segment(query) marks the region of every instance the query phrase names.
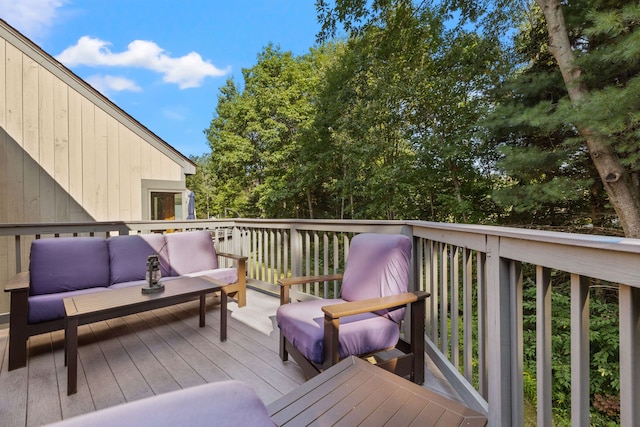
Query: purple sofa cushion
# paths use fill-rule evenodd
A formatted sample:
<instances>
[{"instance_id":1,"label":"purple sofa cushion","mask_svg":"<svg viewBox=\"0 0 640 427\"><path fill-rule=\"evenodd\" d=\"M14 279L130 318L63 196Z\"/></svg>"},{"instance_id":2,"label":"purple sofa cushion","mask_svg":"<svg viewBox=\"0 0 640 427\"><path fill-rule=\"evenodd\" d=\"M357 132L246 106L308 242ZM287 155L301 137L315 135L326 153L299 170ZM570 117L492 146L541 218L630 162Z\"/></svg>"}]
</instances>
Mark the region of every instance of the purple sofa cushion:
<instances>
[{"instance_id":1,"label":"purple sofa cushion","mask_svg":"<svg viewBox=\"0 0 640 427\"><path fill-rule=\"evenodd\" d=\"M282 305L277 310L276 317L277 323L282 335L308 359L316 363L323 363L324 312L320 309L324 306L346 302L341 299L325 299L323 300L312 300ZM364 355L379 350L394 347L399 339L399 325L385 317L370 313L340 318L339 337L339 354L341 359L351 355Z\"/></svg>"},{"instance_id":2,"label":"purple sofa cushion","mask_svg":"<svg viewBox=\"0 0 640 427\"><path fill-rule=\"evenodd\" d=\"M166 235L167 245L171 267L171 275L174 276L184 275L218 268L218 263L217 256L210 233L207 231L192 231L194 232L171 233Z\"/></svg>"},{"instance_id":3,"label":"purple sofa cushion","mask_svg":"<svg viewBox=\"0 0 640 427\"><path fill-rule=\"evenodd\" d=\"M165 237L161 234L147 234L141 235L114 236L107 240L109 250L110 264L110 284L141 280L145 280L147 257L150 255L158 254L160 259L161 275L165 277L170 275L170 269Z\"/></svg>"},{"instance_id":4,"label":"purple sofa cushion","mask_svg":"<svg viewBox=\"0 0 640 427\"><path fill-rule=\"evenodd\" d=\"M105 287L109 285L109 254L106 240L98 237L65 237L34 240L31 245L30 260L30 295L37 295L50 294L97 287Z\"/></svg>"},{"instance_id":5,"label":"purple sofa cushion","mask_svg":"<svg viewBox=\"0 0 640 427\"><path fill-rule=\"evenodd\" d=\"M84 294L108 291L110 289L103 287L97 287L95 288L85 289L81 290L31 296L28 299L28 324L34 324L64 318L65 314L63 300L65 298Z\"/></svg>"},{"instance_id":6,"label":"purple sofa cushion","mask_svg":"<svg viewBox=\"0 0 640 427\"><path fill-rule=\"evenodd\" d=\"M86 426L97 427L181 426L200 427L210 426L227 427L245 426L270 427L274 425L270 418L266 407L250 385L234 380L226 380L182 389L114 406L67 419L50 425L50 427L82 427Z\"/></svg>"},{"instance_id":7,"label":"purple sofa cushion","mask_svg":"<svg viewBox=\"0 0 640 427\"><path fill-rule=\"evenodd\" d=\"M408 291L409 277L411 265L411 241L409 237L402 235L364 233L355 236L352 240L344 271L341 292L341 298L347 301L352 301L400 294ZM382 312L394 321L399 322L403 319L405 308Z\"/></svg>"}]
</instances>

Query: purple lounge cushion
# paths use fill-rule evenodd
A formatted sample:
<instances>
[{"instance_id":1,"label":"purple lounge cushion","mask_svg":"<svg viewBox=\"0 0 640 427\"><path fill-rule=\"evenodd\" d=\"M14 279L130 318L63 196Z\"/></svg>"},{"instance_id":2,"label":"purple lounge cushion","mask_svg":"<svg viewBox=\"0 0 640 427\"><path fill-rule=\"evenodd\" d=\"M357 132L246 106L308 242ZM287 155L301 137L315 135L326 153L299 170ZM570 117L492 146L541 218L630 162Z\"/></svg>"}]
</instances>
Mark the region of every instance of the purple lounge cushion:
<instances>
[{"instance_id":1,"label":"purple lounge cushion","mask_svg":"<svg viewBox=\"0 0 640 427\"><path fill-rule=\"evenodd\" d=\"M119 283L141 280L145 280L147 257L150 255L158 254L160 259L161 275L165 277L170 275L170 269L165 237L161 234L147 234L143 235L136 235L116 236L112 237L107 240L109 250L111 285Z\"/></svg>"},{"instance_id":2,"label":"purple lounge cushion","mask_svg":"<svg viewBox=\"0 0 640 427\"><path fill-rule=\"evenodd\" d=\"M37 295L50 294L96 287L105 287L109 285L109 254L106 240L98 237L63 237L55 238L40 239L32 241L30 256L30 295Z\"/></svg>"},{"instance_id":3,"label":"purple lounge cushion","mask_svg":"<svg viewBox=\"0 0 640 427\"><path fill-rule=\"evenodd\" d=\"M411 250L412 246L410 238L404 235L363 233L355 236L351 242L343 276L341 292L341 298L347 301L352 301L400 294L408 291L409 277L411 266ZM404 309L399 309L389 312L384 311L393 321L400 322L404 316Z\"/></svg>"},{"instance_id":4,"label":"purple lounge cushion","mask_svg":"<svg viewBox=\"0 0 640 427\"><path fill-rule=\"evenodd\" d=\"M110 290L104 287L97 287L88 289L50 294L31 296L28 299L28 324L34 324L64 318L65 314L63 300L65 298L84 294L102 292Z\"/></svg>"},{"instance_id":5,"label":"purple lounge cushion","mask_svg":"<svg viewBox=\"0 0 640 427\"><path fill-rule=\"evenodd\" d=\"M184 275L218 268L218 264L217 255L213 243L211 235L208 231L192 231L194 232L171 233L166 235L167 245L171 267L171 275L174 276Z\"/></svg>"},{"instance_id":6,"label":"purple lounge cushion","mask_svg":"<svg viewBox=\"0 0 640 427\"><path fill-rule=\"evenodd\" d=\"M228 380L191 387L146 398L111 407L64 420L49 426L54 427L109 427L113 426L124 427L136 427L143 426L166 427L180 426L201 427L208 426L229 427L243 426L270 427L274 425L263 402L249 385L235 380Z\"/></svg>"},{"instance_id":7,"label":"purple lounge cushion","mask_svg":"<svg viewBox=\"0 0 640 427\"><path fill-rule=\"evenodd\" d=\"M324 306L346 302L341 299L324 299L322 300L312 300L282 305L278 308L276 316L277 323L282 335L308 359L316 363L323 363L324 312L320 309ZM375 351L394 347L399 339L399 325L385 317L370 313L340 318L339 337L339 354L341 359L351 355L364 355Z\"/></svg>"}]
</instances>

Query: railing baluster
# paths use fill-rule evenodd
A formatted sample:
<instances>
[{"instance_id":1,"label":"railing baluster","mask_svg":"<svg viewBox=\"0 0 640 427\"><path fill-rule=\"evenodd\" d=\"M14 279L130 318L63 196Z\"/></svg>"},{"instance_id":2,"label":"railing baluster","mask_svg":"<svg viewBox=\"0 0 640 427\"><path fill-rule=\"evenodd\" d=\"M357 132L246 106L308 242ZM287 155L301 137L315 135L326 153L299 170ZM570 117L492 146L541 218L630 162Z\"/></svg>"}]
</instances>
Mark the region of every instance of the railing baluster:
<instances>
[{"instance_id":1,"label":"railing baluster","mask_svg":"<svg viewBox=\"0 0 640 427\"><path fill-rule=\"evenodd\" d=\"M552 426L552 401L551 397L552 389L552 353L551 338L552 334L551 329L552 324L551 299L551 269L540 266L536 266L536 332L537 372L537 421L540 426Z\"/></svg>"},{"instance_id":2,"label":"railing baluster","mask_svg":"<svg viewBox=\"0 0 640 427\"><path fill-rule=\"evenodd\" d=\"M466 248L462 248L463 258L462 262L463 274L463 362L464 376L471 384L473 381L473 293L472 286L473 272L471 251Z\"/></svg>"},{"instance_id":3,"label":"railing baluster","mask_svg":"<svg viewBox=\"0 0 640 427\"><path fill-rule=\"evenodd\" d=\"M450 321L451 325L450 329L451 340L451 361L458 370L460 366L459 343L459 278L459 248L455 246L451 247L450 264L450 283L451 293L450 297L451 305Z\"/></svg>"},{"instance_id":4,"label":"railing baluster","mask_svg":"<svg viewBox=\"0 0 640 427\"><path fill-rule=\"evenodd\" d=\"M449 355L448 340L449 336L448 331L448 320L449 316L448 297L448 245L444 244L439 244L440 270L439 288L440 294L440 348L444 355Z\"/></svg>"},{"instance_id":5,"label":"railing baluster","mask_svg":"<svg viewBox=\"0 0 640 427\"><path fill-rule=\"evenodd\" d=\"M590 410L590 404L589 393L590 389L589 344L589 284L585 277L572 273L571 278L571 418L573 426L589 426Z\"/></svg>"},{"instance_id":6,"label":"railing baluster","mask_svg":"<svg viewBox=\"0 0 640 427\"><path fill-rule=\"evenodd\" d=\"M329 270L330 266L329 261L329 254L330 250L329 241L329 236L326 231L323 236L323 265L324 269L323 274L325 275L329 274ZM329 298L329 289L330 284L326 280L323 284L323 298Z\"/></svg>"},{"instance_id":7,"label":"railing baluster","mask_svg":"<svg viewBox=\"0 0 640 427\"><path fill-rule=\"evenodd\" d=\"M481 395L488 400L488 374L487 337L487 291L486 268L486 253L480 252L476 255L477 263L477 297L478 323L477 327L478 343L478 389Z\"/></svg>"},{"instance_id":8,"label":"railing baluster","mask_svg":"<svg viewBox=\"0 0 640 427\"><path fill-rule=\"evenodd\" d=\"M276 242L276 248L275 248L277 256L276 263L276 272L275 276L276 280L275 282L282 277L282 231L277 229L276 234L277 241Z\"/></svg>"},{"instance_id":9,"label":"railing baluster","mask_svg":"<svg viewBox=\"0 0 640 427\"><path fill-rule=\"evenodd\" d=\"M524 425L524 398L523 375L524 370L523 365L523 294L523 281L521 263L511 259L509 269L510 304L511 328L510 326L511 340L511 387L512 409L512 426L520 426Z\"/></svg>"},{"instance_id":10,"label":"railing baluster","mask_svg":"<svg viewBox=\"0 0 640 427\"><path fill-rule=\"evenodd\" d=\"M320 274L320 261L319 263L320 257L320 245L318 232L314 230L313 234L314 246L314 265L313 274L316 276ZM313 295L320 296L320 283L316 282L314 285L314 290Z\"/></svg>"},{"instance_id":11,"label":"railing baluster","mask_svg":"<svg viewBox=\"0 0 640 427\"><path fill-rule=\"evenodd\" d=\"M337 233L334 233L333 240L333 259L334 263L333 269L333 273L337 273L340 269L339 260L339 237ZM336 297L340 295L337 282L334 280L333 287L333 296Z\"/></svg>"},{"instance_id":12,"label":"railing baluster","mask_svg":"<svg viewBox=\"0 0 640 427\"><path fill-rule=\"evenodd\" d=\"M440 314L438 307L440 296L439 289L440 289L438 277L439 277L439 253L438 249L440 245L430 240L429 243L430 256L431 260L430 267L431 268L430 275L431 284L430 291L431 293L430 304L433 315L431 325L432 329L431 336L432 341L436 344L439 340L439 324Z\"/></svg>"},{"instance_id":13,"label":"railing baluster","mask_svg":"<svg viewBox=\"0 0 640 427\"><path fill-rule=\"evenodd\" d=\"M304 232L305 254L305 275L310 277L311 273L311 259L312 247L310 241L310 232ZM305 284L305 292L309 293L311 284Z\"/></svg>"},{"instance_id":14,"label":"railing baluster","mask_svg":"<svg viewBox=\"0 0 640 427\"><path fill-rule=\"evenodd\" d=\"M289 254L290 244L289 246L290 236L285 229L283 233L284 255L283 253L284 258L283 262L284 266L283 271L283 277L293 276L289 262Z\"/></svg>"}]
</instances>

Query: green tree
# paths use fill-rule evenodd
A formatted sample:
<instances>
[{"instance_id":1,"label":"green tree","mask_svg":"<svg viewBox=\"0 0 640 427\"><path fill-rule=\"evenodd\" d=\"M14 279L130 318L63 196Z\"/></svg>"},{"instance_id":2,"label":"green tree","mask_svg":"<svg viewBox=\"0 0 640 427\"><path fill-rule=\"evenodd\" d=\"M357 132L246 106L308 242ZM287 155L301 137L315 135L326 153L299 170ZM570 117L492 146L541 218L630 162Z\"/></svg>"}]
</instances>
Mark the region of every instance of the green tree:
<instances>
[{"instance_id":1,"label":"green tree","mask_svg":"<svg viewBox=\"0 0 640 427\"><path fill-rule=\"evenodd\" d=\"M485 39L464 31L445 31L443 15L437 9L415 9L410 2L397 2L396 6L384 10L350 38L343 55L327 76L327 100L317 122L320 126L329 128L335 163L340 171L334 183L335 193L340 199L340 217L413 218L465 222L486 220L494 207L487 196L491 177L486 171L487 148L476 135L476 123L485 113L487 107L481 95L491 83L486 69L495 66L491 58L496 49Z\"/></svg>"},{"instance_id":2,"label":"green tree","mask_svg":"<svg viewBox=\"0 0 640 427\"><path fill-rule=\"evenodd\" d=\"M517 29L524 19L537 20L544 25L532 25L537 30L544 28L546 36L542 37L539 32L532 34L540 43L534 56L526 60L535 62L543 59L548 51L552 59L547 77L554 79L553 73L559 73L564 90L559 98L544 101L548 109L536 104L531 111L531 123L535 122L535 113L546 113L548 119L569 128L562 134L571 133L582 142L582 150L559 145L569 141L564 139L554 146L556 150L553 154L566 158L573 173L584 162L569 157L581 152L587 153L593 172L585 170L579 190L589 187L589 192L579 191L585 197L599 192L588 181L595 174L618 218L620 225L628 237L640 237L640 181L638 174L637 130L638 126L638 62L640 46L638 42L638 3L633 1L583 0L568 3L557 0L516 1L496 0L473 1L465 0L443 0L440 4L444 10L451 12L452 22L464 28L472 24L490 40L504 42L505 49L511 47L507 35ZM316 4L322 26L321 39L332 36L340 23L351 34L359 34L382 20L390 10L415 5L412 0L337 0L331 4L326 0L318 0ZM556 188L556 200L560 193L573 190L566 180L545 176L544 180ZM429 7L430 2L414 2L417 10ZM555 191L537 191L544 198ZM564 159L554 164L564 165Z\"/></svg>"},{"instance_id":3,"label":"green tree","mask_svg":"<svg viewBox=\"0 0 640 427\"><path fill-rule=\"evenodd\" d=\"M212 176L216 194L214 205L218 211L228 208L249 216L276 217L304 217L313 215L311 203L315 182L312 178L319 167L313 158L313 151L303 144L303 139L314 115L314 101L324 62L329 56L320 49L312 49L309 54L297 57L290 52L283 52L277 47L269 44L258 56L258 63L253 67L243 70L244 83L241 92L233 81L229 81L221 90L215 116L206 132L212 152L208 170Z\"/></svg>"}]
</instances>

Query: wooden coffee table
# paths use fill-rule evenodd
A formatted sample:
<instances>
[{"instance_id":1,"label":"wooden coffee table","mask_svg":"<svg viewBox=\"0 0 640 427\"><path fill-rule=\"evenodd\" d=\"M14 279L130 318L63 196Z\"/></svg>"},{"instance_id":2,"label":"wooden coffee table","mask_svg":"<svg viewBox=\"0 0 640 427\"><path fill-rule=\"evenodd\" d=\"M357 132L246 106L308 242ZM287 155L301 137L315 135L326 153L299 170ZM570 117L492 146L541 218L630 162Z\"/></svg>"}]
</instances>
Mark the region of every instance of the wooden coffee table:
<instances>
[{"instance_id":1,"label":"wooden coffee table","mask_svg":"<svg viewBox=\"0 0 640 427\"><path fill-rule=\"evenodd\" d=\"M166 282L164 291L152 294L142 294L141 290L142 286L136 286L70 297L63 300L66 314L65 323L65 362L67 366L68 375L67 394L71 395L77 392L77 362L78 340L78 326L160 308L185 302L200 297L199 327L205 327L206 294L221 291L220 341L225 341L227 333L227 295L224 289L225 283L202 277L189 278L185 277L171 280Z\"/></svg>"},{"instance_id":2,"label":"wooden coffee table","mask_svg":"<svg viewBox=\"0 0 640 427\"><path fill-rule=\"evenodd\" d=\"M474 426L481 427L487 425L487 418L482 414L472 410L460 403L445 397L365 361L351 356L316 376L284 396L267 406L268 412L276 426L291 425L353 426L357 425L378 426L388 425L393 426L417 425L426 427L431 426Z\"/></svg>"}]
</instances>

